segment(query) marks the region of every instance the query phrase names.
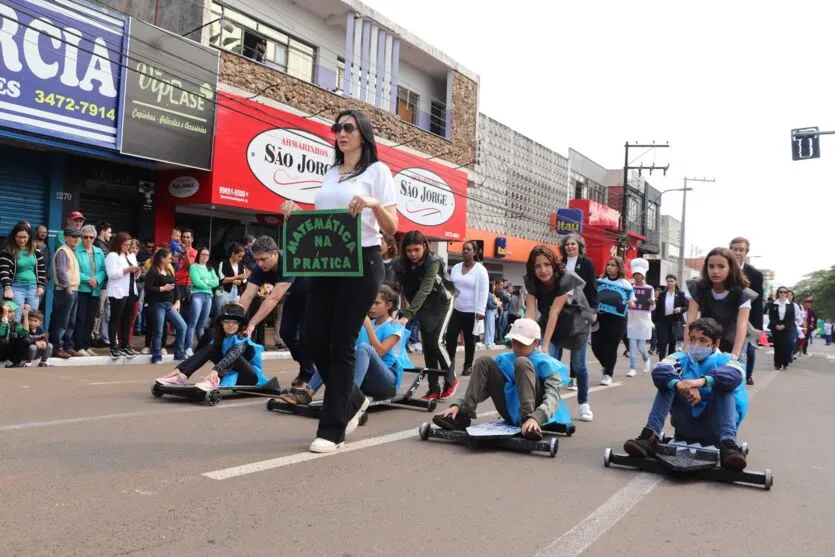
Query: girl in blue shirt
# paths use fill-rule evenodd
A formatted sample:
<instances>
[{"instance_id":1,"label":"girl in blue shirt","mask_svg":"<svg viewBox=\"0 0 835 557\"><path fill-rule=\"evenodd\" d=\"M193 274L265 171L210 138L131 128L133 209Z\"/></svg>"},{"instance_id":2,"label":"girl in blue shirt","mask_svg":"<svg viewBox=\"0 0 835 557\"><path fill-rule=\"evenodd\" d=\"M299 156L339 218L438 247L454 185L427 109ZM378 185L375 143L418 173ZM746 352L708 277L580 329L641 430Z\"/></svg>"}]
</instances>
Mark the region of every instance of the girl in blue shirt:
<instances>
[{"instance_id":1,"label":"girl in blue shirt","mask_svg":"<svg viewBox=\"0 0 835 557\"><path fill-rule=\"evenodd\" d=\"M402 380L404 369L410 369L414 367L409 358L406 349L407 333L404 325L392 318L397 310L398 295L390 286L382 285L360 331L355 347L355 383L364 394L380 399L394 397ZM278 398L289 404L309 404L314 393L321 387L323 382L317 371L306 388L294 389Z\"/></svg>"}]
</instances>

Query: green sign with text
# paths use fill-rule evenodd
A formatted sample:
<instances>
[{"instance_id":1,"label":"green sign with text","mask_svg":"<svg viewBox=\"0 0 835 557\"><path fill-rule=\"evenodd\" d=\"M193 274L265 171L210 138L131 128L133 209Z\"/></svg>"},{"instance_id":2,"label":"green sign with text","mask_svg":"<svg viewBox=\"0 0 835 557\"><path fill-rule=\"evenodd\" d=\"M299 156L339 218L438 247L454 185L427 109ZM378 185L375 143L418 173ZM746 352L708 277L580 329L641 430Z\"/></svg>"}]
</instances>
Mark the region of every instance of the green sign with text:
<instances>
[{"instance_id":1,"label":"green sign with text","mask_svg":"<svg viewBox=\"0 0 835 557\"><path fill-rule=\"evenodd\" d=\"M313 211L296 211L284 220L283 233L283 275L288 276L351 277L363 276L362 261L361 222L359 218L350 216L347 210L315 210Z\"/></svg>"}]
</instances>

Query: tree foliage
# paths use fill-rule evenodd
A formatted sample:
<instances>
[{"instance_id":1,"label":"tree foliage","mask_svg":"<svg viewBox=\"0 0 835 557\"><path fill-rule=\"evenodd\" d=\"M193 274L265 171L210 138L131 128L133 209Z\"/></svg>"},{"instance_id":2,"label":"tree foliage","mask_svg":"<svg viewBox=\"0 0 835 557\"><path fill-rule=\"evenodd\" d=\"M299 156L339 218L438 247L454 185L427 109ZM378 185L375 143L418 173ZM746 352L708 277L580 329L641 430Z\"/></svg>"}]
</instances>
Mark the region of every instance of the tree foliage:
<instances>
[{"instance_id":1,"label":"tree foliage","mask_svg":"<svg viewBox=\"0 0 835 557\"><path fill-rule=\"evenodd\" d=\"M793 287L796 296L795 300L800 304L805 298L810 297L814 300L813 306L821 318L835 318L835 266L830 268L816 271L807 275Z\"/></svg>"}]
</instances>

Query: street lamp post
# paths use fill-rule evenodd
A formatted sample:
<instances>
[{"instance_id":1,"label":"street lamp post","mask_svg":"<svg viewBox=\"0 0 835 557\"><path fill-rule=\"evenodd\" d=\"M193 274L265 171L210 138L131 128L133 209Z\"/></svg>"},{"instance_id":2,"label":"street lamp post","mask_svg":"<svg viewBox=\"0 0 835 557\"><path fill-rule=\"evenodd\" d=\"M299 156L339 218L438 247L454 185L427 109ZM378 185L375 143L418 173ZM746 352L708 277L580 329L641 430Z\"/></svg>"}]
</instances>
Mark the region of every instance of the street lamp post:
<instances>
[{"instance_id":1,"label":"street lamp post","mask_svg":"<svg viewBox=\"0 0 835 557\"><path fill-rule=\"evenodd\" d=\"M717 181L713 178L704 178L684 177L683 199L682 206L682 212L680 238L678 270L678 279L682 284L684 280L683 274L684 266L685 227L686 225L686 205L687 191L693 188L687 188L688 181L693 182L700 182L711 183Z\"/></svg>"}]
</instances>

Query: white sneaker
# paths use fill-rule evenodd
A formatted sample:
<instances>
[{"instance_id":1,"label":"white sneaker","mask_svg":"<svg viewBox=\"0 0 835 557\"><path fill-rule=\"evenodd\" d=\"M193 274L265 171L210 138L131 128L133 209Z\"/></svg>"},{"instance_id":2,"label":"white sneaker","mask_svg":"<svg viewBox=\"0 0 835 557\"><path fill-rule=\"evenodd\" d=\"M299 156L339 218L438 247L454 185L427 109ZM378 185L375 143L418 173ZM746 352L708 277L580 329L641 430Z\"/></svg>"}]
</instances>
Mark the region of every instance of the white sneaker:
<instances>
[{"instance_id":1,"label":"white sneaker","mask_svg":"<svg viewBox=\"0 0 835 557\"><path fill-rule=\"evenodd\" d=\"M627 371L626 377L634 377L636 374L636 370L634 369L629 369L628 373Z\"/></svg>"},{"instance_id":2,"label":"white sneaker","mask_svg":"<svg viewBox=\"0 0 835 557\"><path fill-rule=\"evenodd\" d=\"M589 404L585 403L579 405L579 415L578 420L585 422L589 422L593 421L594 416Z\"/></svg>"},{"instance_id":3,"label":"white sneaker","mask_svg":"<svg viewBox=\"0 0 835 557\"><path fill-rule=\"evenodd\" d=\"M193 356L194 354L193 349L191 348L187 348L185 352L185 353L186 358L189 358Z\"/></svg>"},{"instance_id":4,"label":"white sneaker","mask_svg":"<svg viewBox=\"0 0 835 557\"><path fill-rule=\"evenodd\" d=\"M79 349L81 350L77 350L78 357L79 356L81 356L86 357L91 355L84 349Z\"/></svg>"},{"instance_id":5,"label":"white sneaker","mask_svg":"<svg viewBox=\"0 0 835 557\"><path fill-rule=\"evenodd\" d=\"M575 379L571 379L569 383L566 387L567 390L573 391L577 391L578 389Z\"/></svg>"},{"instance_id":6,"label":"white sneaker","mask_svg":"<svg viewBox=\"0 0 835 557\"><path fill-rule=\"evenodd\" d=\"M147 355L151 353L150 348L146 347L143 347L140 352L143 355Z\"/></svg>"},{"instance_id":7,"label":"white sneaker","mask_svg":"<svg viewBox=\"0 0 835 557\"><path fill-rule=\"evenodd\" d=\"M608 386L612 384L612 377L604 374L601 378L600 383L600 385Z\"/></svg>"},{"instance_id":8,"label":"white sneaker","mask_svg":"<svg viewBox=\"0 0 835 557\"><path fill-rule=\"evenodd\" d=\"M644 366L643 371L645 373L647 373L651 371L651 358L644 362Z\"/></svg>"},{"instance_id":9,"label":"white sneaker","mask_svg":"<svg viewBox=\"0 0 835 557\"><path fill-rule=\"evenodd\" d=\"M359 426L359 422L362 415L368 408L370 404L370 400L366 397L363 403L360 408L351 419L348 423L345 429L345 435L346 437L352 433Z\"/></svg>"},{"instance_id":10,"label":"white sneaker","mask_svg":"<svg viewBox=\"0 0 835 557\"><path fill-rule=\"evenodd\" d=\"M343 447L344 443L337 444L331 441L321 438L317 437L311 444L309 447L309 451L315 453L332 453L338 449Z\"/></svg>"},{"instance_id":11,"label":"white sneaker","mask_svg":"<svg viewBox=\"0 0 835 557\"><path fill-rule=\"evenodd\" d=\"M163 355L167 355L168 353L167 349L165 348L161 348L160 354Z\"/></svg>"}]
</instances>

